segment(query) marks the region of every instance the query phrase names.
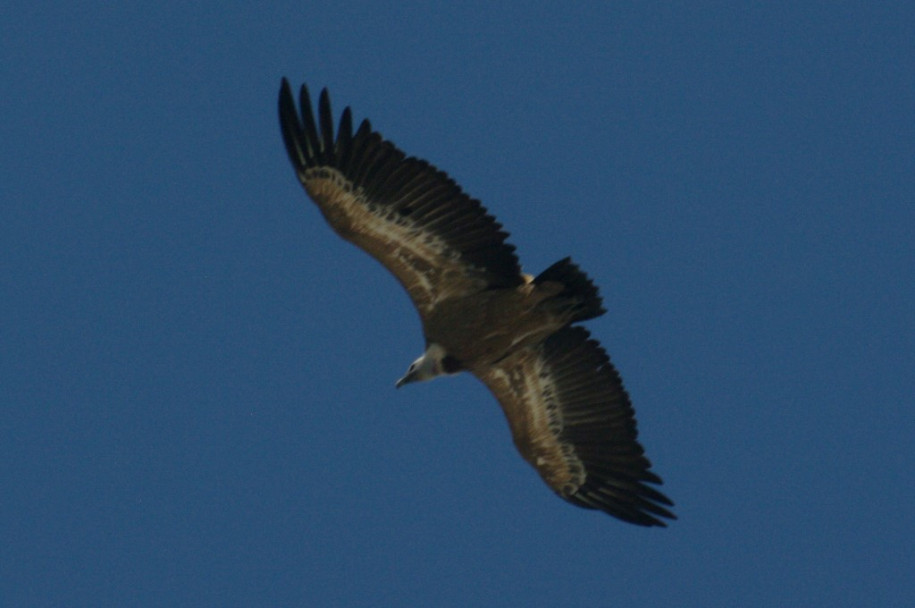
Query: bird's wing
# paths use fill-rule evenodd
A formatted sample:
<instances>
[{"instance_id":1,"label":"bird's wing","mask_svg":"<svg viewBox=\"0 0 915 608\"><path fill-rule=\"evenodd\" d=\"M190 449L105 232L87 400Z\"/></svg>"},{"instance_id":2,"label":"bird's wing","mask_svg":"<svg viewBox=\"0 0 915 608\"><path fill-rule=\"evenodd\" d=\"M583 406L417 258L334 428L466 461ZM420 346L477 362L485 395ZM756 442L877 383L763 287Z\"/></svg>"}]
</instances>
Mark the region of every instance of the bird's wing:
<instances>
[{"instance_id":1,"label":"bird's wing","mask_svg":"<svg viewBox=\"0 0 915 608\"><path fill-rule=\"evenodd\" d=\"M353 134L351 113L348 107L343 111L336 137L328 94L323 89L318 104L318 122L314 117L308 92L303 84L300 93L301 114L297 110L289 83L284 78L279 95L279 117L286 149L299 179L326 219L339 235L366 251L391 271L406 289L423 318L440 302L448 298L469 295L491 287L513 287L523 282L514 247L506 242L507 234L478 201L467 196L452 179L425 161L406 155L372 128L366 119Z\"/></svg>"},{"instance_id":2,"label":"bird's wing","mask_svg":"<svg viewBox=\"0 0 915 608\"><path fill-rule=\"evenodd\" d=\"M668 497L646 484L661 484L661 479L649 470L651 465L638 441L634 411L619 375L601 346L582 327L569 327L558 332L539 345L517 351L490 368L474 371L497 398L508 420L515 445L524 457L559 496L579 506L597 509L634 524L664 526L663 518L676 518L665 506L673 506Z\"/></svg>"}]
</instances>

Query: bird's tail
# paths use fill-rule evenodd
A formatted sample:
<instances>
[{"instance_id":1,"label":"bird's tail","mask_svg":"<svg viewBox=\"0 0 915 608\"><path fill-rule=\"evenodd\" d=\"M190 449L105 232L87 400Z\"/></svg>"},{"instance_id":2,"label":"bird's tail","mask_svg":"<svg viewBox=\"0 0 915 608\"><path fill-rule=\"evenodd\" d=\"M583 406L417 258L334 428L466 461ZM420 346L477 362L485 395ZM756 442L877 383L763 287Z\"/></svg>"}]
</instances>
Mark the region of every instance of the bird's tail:
<instances>
[{"instance_id":1,"label":"bird's tail","mask_svg":"<svg viewBox=\"0 0 915 608\"><path fill-rule=\"evenodd\" d=\"M552 265L537 276L534 280L534 284L541 284L548 281L562 284L565 288L555 297L573 301L571 322L583 321L597 317L606 312L602 305L602 300L597 288L592 281L570 258L566 257Z\"/></svg>"}]
</instances>

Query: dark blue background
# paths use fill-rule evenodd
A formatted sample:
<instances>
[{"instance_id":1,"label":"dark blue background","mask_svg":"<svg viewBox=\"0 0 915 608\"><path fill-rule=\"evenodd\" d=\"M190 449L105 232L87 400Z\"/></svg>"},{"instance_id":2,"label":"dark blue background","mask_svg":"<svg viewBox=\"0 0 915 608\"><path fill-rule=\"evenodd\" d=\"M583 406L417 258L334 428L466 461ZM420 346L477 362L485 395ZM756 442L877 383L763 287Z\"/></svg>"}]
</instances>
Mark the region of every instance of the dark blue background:
<instances>
[{"instance_id":1,"label":"dark blue background","mask_svg":"<svg viewBox=\"0 0 915 608\"><path fill-rule=\"evenodd\" d=\"M694 3L682 10L660 3L516 3L465 2L444 6L298 1L266 4L151 2L104 8L92 3L13 3L0 11L0 200L0 573L4 606L473 606L647 606L912 605L915 396L915 15L901 3ZM469 375L394 391L393 384L423 347L418 320L404 292L377 263L333 234L296 182L281 143L274 104L282 75L330 90L338 112L346 104L407 151L444 168L505 223L529 273L570 254L600 284L609 314L588 324L620 368L638 412L642 440L681 516L668 530L641 529L558 501L516 453L495 400Z\"/></svg>"}]
</instances>

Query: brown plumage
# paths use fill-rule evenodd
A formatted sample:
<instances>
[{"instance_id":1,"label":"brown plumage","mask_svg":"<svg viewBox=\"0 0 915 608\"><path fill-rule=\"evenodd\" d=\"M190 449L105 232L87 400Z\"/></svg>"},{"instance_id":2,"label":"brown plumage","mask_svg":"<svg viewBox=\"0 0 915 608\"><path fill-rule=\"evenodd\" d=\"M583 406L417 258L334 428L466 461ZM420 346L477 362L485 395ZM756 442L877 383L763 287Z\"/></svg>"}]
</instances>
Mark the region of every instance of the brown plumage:
<instances>
[{"instance_id":1,"label":"brown plumage","mask_svg":"<svg viewBox=\"0 0 915 608\"><path fill-rule=\"evenodd\" d=\"M634 412L620 378L602 347L577 323L604 314L599 293L589 278L566 257L535 277L523 274L502 226L448 176L425 161L409 157L375 131L365 119L354 133L350 108L344 110L335 136L328 91L321 91L316 122L307 88L301 87L299 112L287 80L283 79L279 99L280 124L286 148L300 182L335 232L381 262L406 289L420 314L427 348L397 385L467 370L484 382L498 400L508 420L516 448L558 495L579 506L601 510L630 523L662 526L675 517L667 508L673 502L647 484L661 484L638 442Z\"/></svg>"}]
</instances>

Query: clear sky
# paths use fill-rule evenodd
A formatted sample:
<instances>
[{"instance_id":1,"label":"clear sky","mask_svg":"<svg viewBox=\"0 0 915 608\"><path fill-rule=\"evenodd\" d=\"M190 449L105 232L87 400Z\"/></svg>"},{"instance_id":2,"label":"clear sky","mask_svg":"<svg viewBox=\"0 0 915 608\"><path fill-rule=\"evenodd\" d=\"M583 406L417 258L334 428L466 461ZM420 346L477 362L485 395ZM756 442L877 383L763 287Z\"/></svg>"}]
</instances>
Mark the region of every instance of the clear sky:
<instances>
[{"instance_id":1,"label":"clear sky","mask_svg":"<svg viewBox=\"0 0 915 608\"><path fill-rule=\"evenodd\" d=\"M298 2L7 3L0 13L0 416L0 604L10 606L915 606L915 411L915 10L910 3L691 3L677 10L663 3L443 3ZM636 407L642 440L680 516L667 530L635 527L558 500L515 451L500 409L482 385L467 375L394 390L394 382L424 347L417 315L395 280L365 254L335 236L301 189L285 156L275 111L280 77L330 89L337 113L347 104L405 150L445 169L505 225L529 273L570 254L600 285L608 314L587 324L618 366Z\"/></svg>"}]
</instances>

